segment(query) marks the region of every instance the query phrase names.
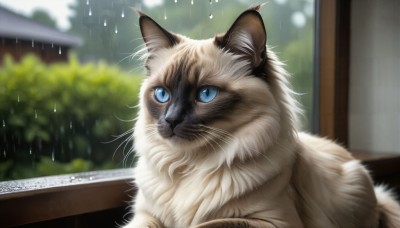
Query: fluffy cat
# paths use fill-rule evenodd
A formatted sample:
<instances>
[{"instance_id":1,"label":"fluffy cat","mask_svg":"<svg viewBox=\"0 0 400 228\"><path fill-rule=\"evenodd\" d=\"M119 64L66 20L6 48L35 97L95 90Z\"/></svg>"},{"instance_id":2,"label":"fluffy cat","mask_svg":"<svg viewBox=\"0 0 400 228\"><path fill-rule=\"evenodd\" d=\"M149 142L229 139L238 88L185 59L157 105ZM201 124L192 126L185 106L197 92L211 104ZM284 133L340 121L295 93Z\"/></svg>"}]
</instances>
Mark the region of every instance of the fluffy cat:
<instances>
[{"instance_id":1,"label":"fluffy cat","mask_svg":"<svg viewBox=\"0 0 400 228\"><path fill-rule=\"evenodd\" d=\"M266 32L262 18L257 7L246 10L238 17L226 34L206 40L194 40L167 31L146 15L139 12L140 29L147 48L146 65L148 76L143 82L140 93L140 109L134 132L136 153L139 157L135 173L135 182L138 188L133 208L134 218L124 226L128 228L147 227L195 228L228 227L305 227L310 228L349 227L400 227L400 207L388 191L381 187L374 187L367 170L343 148L333 142L297 131L296 123L299 110L287 81L288 76L275 54L266 47Z\"/></svg>"}]
</instances>

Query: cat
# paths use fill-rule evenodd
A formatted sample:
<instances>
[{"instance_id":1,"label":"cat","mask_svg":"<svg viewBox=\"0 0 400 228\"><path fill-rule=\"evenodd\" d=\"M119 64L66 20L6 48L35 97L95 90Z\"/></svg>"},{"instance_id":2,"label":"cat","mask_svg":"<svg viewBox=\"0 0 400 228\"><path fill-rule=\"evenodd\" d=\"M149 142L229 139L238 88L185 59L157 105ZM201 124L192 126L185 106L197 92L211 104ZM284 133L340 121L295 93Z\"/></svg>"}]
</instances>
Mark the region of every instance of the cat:
<instances>
[{"instance_id":1,"label":"cat","mask_svg":"<svg viewBox=\"0 0 400 228\"><path fill-rule=\"evenodd\" d=\"M139 158L135 170L135 183L138 188L133 207L134 217L123 227L132 228L143 227L200 228L223 227L293 227L297 228L364 227L400 227L400 208L391 193L382 186L374 187L368 172L347 150L331 141L298 131L298 118L300 110L288 81L288 74L277 57L266 45L266 32L263 20L256 6L241 13L226 33L207 40L195 40L167 31L148 16L138 10L139 24L147 50L145 65L148 74L141 87L138 118L134 129L135 149Z\"/></svg>"}]
</instances>

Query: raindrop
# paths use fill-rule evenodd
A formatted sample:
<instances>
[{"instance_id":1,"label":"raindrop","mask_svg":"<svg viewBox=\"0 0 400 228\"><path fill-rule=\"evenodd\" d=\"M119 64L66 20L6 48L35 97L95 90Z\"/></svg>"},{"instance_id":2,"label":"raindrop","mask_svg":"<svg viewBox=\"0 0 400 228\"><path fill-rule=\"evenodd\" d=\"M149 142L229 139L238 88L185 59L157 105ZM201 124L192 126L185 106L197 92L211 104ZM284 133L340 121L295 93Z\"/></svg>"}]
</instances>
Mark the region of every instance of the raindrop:
<instances>
[{"instance_id":1,"label":"raindrop","mask_svg":"<svg viewBox=\"0 0 400 228\"><path fill-rule=\"evenodd\" d=\"M3 153L4 158L6 158L6 152L4 148Z\"/></svg>"},{"instance_id":2,"label":"raindrop","mask_svg":"<svg viewBox=\"0 0 400 228\"><path fill-rule=\"evenodd\" d=\"M16 44L18 44L18 38L15 39Z\"/></svg>"},{"instance_id":3,"label":"raindrop","mask_svg":"<svg viewBox=\"0 0 400 228\"><path fill-rule=\"evenodd\" d=\"M177 3L177 0L174 0L175 3Z\"/></svg>"},{"instance_id":4,"label":"raindrop","mask_svg":"<svg viewBox=\"0 0 400 228\"><path fill-rule=\"evenodd\" d=\"M87 149L87 154L90 155L91 155L92 151L92 150L91 146L88 146Z\"/></svg>"},{"instance_id":5,"label":"raindrop","mask_svg":"<svg viewBox=\"0 0 400 228\"><path fill-rule=\"evenodd\" d=\"M124 8L123 10L122 8L121 18L124 18L125 16Z\"/></svg>"},{"instance_id":6,"label":"raindrop","mask_svg":"<svg viewBox=\"0 0 400 228\"><path fill-rule=\"evenodd\" d=\"M37 111L35 109L35 119L37 119L38 115L37 116Z\"/></svg>"},{"instance_id":7,"label":"raindrop","mask_svg":"<svg viewBox=\"0 0 400 228\"><path fill-rule=\"evenodd\" d=\"M209 15L209 19L212 19L213 18L213 14L211 12Z\"/></svg>"},{"instance_id":8,"label":"raindrop","mask_svg":"<svg viewBox=\"0 0 400 228\"><path fill-rule=\"evenodd\" d=\"M14 114L14 109L11 108L10 111L11 114Z\"/></svg>"},{"instance_id":9,"label":"raindrop","mask_svg":"<svg viewBox=\"0 0 400 228\"><path fill-rule=\"evenodd\" d=\"M57 111L56 103L55 103L53 111L54 111L55 114Z\"/></svg>"},{"instance_id":10,"label":"raindrop","mask_svg":"<svg viewBox=\"0 0 400 228\"><path fill-rule=\"evenodd\" d=\"M118 32L118 29L116 25L115 27L115 34L119 33Z\"/></svg>"},{"instance_id":11,"label":"raindrop","mask_svg":"<svg viewBox=\"0 0 400 228\"><path fill-rule=\"evenodd\" d=\"M32 155L32 150L30 146L29 154Z\"/></svg>"},{"instance_id":12,"label":"raindrop","mask_svg":"<svg viewBox=\"0 0 400 228\"><path fill-rule=\"evenodd\" d=\"M63 134L64 134L65 130L64 126L61 126L60 129L60 133Z\"/></svg>"},{"instance_id":13,"label":"raindrop","mask_svg":"<svg viewBox=\"0 0 400 228\"><path fill-rule=\"evenodd\" d=\"M86 5L89 5L90 4L89 0L86 0Z\"/></svg>"},{"instance_id":14,"label":"raindrop","mask_svg":"<svg viewBox=\"0 0 400 228\"><path fill-rule=\"evenodd\" d=\"M34 46L34 40L32 40L32 49Z\"/></svg>"},{"instance_id":15,"label":"raindrop","mask_svg":"<svg viewBox=\"0 0 400 228\"><path fill-rule=\"evenodd\" d=\"M88 15L91 16L92 16L92 12L91 7L89 7L89 11Z\"/></svg>"},{"instance_id":16,"label":"raindrop","mask_svg":"<svg viewBox=\"0 0 400 228\"><path fill-rule=\"evenodd\" d=\"M194 0L191 0L191 5L194 5Z\"/></svg>"},{"instance_id":17,"label":"raindrop","mask_svg":"<svg viewBox=\"0 0 400 228\"><path fill-rule=\"evenodd\" d=\"M105 28L107 25L107 20L105 19L103 24Z\"/></svg>"},{"instance_id":18,"label":"raindrop","mask_svg":"<svg viewBox=\"0 0 400 228\"><path fill-rule=\"evenodd\" d=\"M60 56L62 53L62 49L63 48L59 47L59 51L58 52Z\"/></svg>"},{"instance_id":19,"label":"raindrop","mask_svg":"<svg viewBox=\"0 0 400 228\"><path fill-rule=\"evenodd\" d=\"M54 48L54 43L52 43L51 46L51 48Z\"/></svg>"},{"instance_id":20,"label":"raindrop","mask_svg":"<svg viewBox=\"0 0 400 228\"><path fill-rule=\"evenodd\" d=\"M216 3L218 3L218 0L215 0Z\"/></svg>"},{"instance_id":21,"label":"raindrop","mask_svg":"<svg viewBox=\"0 0 400 228\"><path fill-rule=\"evenodd\" d=\"M20 98L18 94L17 96L17 102L19 103L20 102Z\"/></svg>"},{"instance_id":22,"label":"raindrop","mask_svg":"<svg viewBox=\"0 0 400 228\"><path fill-rule=\"evenodd\" d=\"M3 120L3 127L7 126L5 124L5 120Z\"/></svg>"},{"instance_id":23,"label":"raindrop","mask_svg":"<svg viewBox=\"0 0 400 228\"><path fill-rule=\"evenodd\" d=\"M71 130L73 128L72 121L70 121L70 126L69 124L70 128Z\"/></svg>"},{"instance_id":24,"label":"raindrop","mask_svg":"<svg viewBox=\"0 0 400 228\"><path fill-rule=\"evenodd\" d=\"M167 20L167 14L165 9L164 12L164 20Z\"/></svg>"},{"instance_id":25,"label":"raindrop","mask_svg":"<svg viewBox=\"0 0 400 228\"><path fill-rule=\"evenodd\" d=\"M52 153L51 157L53 162L55 161L55 158L54 147Z\"/></svg>"}]
</instances>

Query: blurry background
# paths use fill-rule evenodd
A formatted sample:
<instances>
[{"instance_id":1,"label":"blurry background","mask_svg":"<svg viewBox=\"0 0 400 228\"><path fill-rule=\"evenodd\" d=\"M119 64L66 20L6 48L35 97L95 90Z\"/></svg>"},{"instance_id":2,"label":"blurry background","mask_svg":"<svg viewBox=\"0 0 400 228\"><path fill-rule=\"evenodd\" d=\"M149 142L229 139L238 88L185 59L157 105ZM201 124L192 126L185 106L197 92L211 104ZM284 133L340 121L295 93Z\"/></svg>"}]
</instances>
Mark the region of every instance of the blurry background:
<instances>
[{"instance_id":1,"label":"blurry background","mask_svg":"<svg viewBox=\"0 0 400 228\"><path fill-rule=\"evenodd\" d=\"M205 39L226 31L238 15L251 5L261 1L239 0L61 0L54 1L47 0L0 0L0 181L55 174L114 168L131 167L134 163L132 147L131 133L136 111L138 89L144 74L141 61L133 54L143 46L138 25L137 16L129 7L139 8L169 30L197 39ZM286 68L293 76L291 80L305 111L303 119L303 129L311 129L311 122L313 91L314 0L271 0L260 10L265 22L268 39L267 43L286 64Z\"/></svg>"}]
</instances>

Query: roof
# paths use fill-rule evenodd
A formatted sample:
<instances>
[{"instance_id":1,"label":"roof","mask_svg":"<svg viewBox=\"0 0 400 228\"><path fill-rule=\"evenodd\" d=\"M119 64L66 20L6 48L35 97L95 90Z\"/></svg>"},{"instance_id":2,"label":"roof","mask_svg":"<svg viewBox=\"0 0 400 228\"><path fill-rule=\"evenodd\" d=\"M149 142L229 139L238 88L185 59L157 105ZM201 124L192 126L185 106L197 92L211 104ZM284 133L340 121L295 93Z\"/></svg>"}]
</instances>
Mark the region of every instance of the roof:
<instances>
[{"instance_id":1,"label":"roof","mask_svg":"<svg viewBox=\"0 0 400 228\"><path fill-rule=\"evenodd\" d=\"M78 46L82 44L82 39L78 37L74 36L50 27L31 20L30 18L20 15L0 6L0 37L23 40L30 40L60 45L73 47Z\"/></svg>"}]
</instances>

